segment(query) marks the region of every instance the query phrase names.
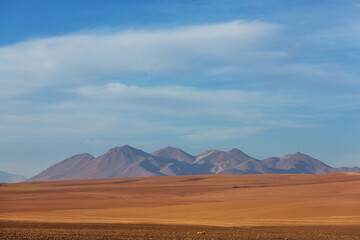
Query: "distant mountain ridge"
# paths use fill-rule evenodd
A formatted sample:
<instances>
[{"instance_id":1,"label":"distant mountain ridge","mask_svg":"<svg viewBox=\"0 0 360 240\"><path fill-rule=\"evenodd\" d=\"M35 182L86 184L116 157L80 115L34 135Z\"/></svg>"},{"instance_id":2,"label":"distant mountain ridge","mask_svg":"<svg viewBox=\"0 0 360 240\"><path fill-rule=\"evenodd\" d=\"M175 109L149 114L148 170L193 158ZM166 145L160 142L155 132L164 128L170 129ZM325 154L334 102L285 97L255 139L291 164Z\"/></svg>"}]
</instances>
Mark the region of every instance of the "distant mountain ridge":
<instances>
[{"instance_id":1,"label":"distant mountain ridge","mask_svg":"<svg viewBox=\"0 0 360 240\"><path fill-rule=\"evenodd\" d=\"M27 179L24 176L13 174L1 171L0 172L0 183L12 183L25 181Z\"/></svg>"},{"instance_id":2,"label":"distant mountain ridge","mask_svg":"<svg viewBox=\"0 0 360 240\"><path fill-rule=\"evenodd\" d=\"M344 172L360 172L360 168L356 167L350 168L333 168L316 159L299 152L281 157L273 157L262 160L258 160L249 156L236 148L226 152L225 151L211 150L195 156L193 156L180 149L169 146L149 154L139 149L126 145L125 146L112 148L104 154L95 158L91 155L86 153L75 155L52 166L35 176L27 180L30 181L41 181L54 180L77 179L106 178L119 178L138 177L161 176L192 175L217 174L312 174Z\"/></svg>"}]
</instances>

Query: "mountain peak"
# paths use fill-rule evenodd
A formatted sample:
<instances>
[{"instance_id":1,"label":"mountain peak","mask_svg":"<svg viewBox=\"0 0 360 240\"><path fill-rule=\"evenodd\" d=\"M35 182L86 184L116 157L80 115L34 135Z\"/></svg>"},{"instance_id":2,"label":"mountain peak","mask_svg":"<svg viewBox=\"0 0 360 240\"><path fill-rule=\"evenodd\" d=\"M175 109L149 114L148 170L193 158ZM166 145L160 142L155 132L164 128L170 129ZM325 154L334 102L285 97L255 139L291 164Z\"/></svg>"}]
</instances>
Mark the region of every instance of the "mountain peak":
<instances>
[{"instance_id":1,"label":"mountain peak","mask_svg":"<svg viewBox=\"0 0 360 240\"><path fill-rule=\"evenodd\" d=\"M176 151L174 150L179 150L181 149L170 146L166 146L168 147L165 147L162 149L159 150L168 150L171 151L169 150Z\"/></svg>"},{"instance_id":2,"label":"mountain peak","mask_svg":"<svg viewBox=\"0 0 360 240\"><path fill-rule=\"evenodd\" d=\"M123 146L113 148L104 154L95 158L89 154L85 153L73 156L53 165L34 177L29 179L29 181L72 179L101 178L136 177L171 175L228 174L258 174L271 173L312 174L342 172L360 172L360 168L356 167L350 168L333 168L312 157L299 152L280 157L273 157L260 161L249 156L235 147L227 152L223 151L211 150L203 153L195 157L177 148L169 146L163 148L150 154L138 149L132 147L128 145Z\"/></svg>"},{"instance_id":3,"label":"mountain peak","mask_svg":"<svg viewBox=\"0 0 360 240\"><path fill-rule=\"evenodd\" d=\"M139 149L137 149L129 145L125 145L120 147L115 147L111 149L106 153L103 155L101 156L114 156L115 158L119 158L115 156L121 156L119 155L126 156L125 159L131 159L135 156L140 156L147 157L151 155Z\"/></svg>"},{"instance_id":4,"label":"mountain peak","mask_svg":"<svg viewBox=\"0 0 360 240\"><path fill-rule=\"evenodd\" d=\"M1 171L0 172L0 182L3 183L12 183L25 181L27 179L23 176L14 174Z\"/></svg>"},{"instance_id":5,"label":"mountain peak","mask_svg":"<svg viewBox=\"0 0 360 240\"><path fill-rule=\"evenodd\" d=\"M228 154L236 158L252 158L240 150L236 148L234 148L229 151L225 153Z\"/></svg>"},{"instance_id":6,"label":"mountain peak","mask_svg":"<svg viewBox=\"0 0 360 240\"><path fill-rule=\"evenodd\" d=\"M88 157L93 158L95 157L88 153L80 153L82 154L77 154L73 156L76 157Z\"/></svg>"},{"instance_id":7,"label":"mountain peak","mask_svg":"<svg viewBox=\"0 0 360 240\"><path fill-rule=\"evenodd\" d=\"M297 157L300 158L298 157L302 158L311 157L307 155L298 151L298 152L292 154L288 154L283 157L284 158L293 157Z\"/></svg>"},{"instance_id":8,"label":"mountain peak","mask_svg":"<svg viewBox=\"0 0 360 240\"><path fill-rule=\"evenodd\" d=\"M124 145L121 147L119 148L128 149L134 149L134 148L127 144L125 145Z\"/></svg>"},{"instance_id":9,"label":"mountain peak","mask_svg":"<svg viewBox=\"0 0 360 240\"><path fill-rule=\"evenodd\" d=\"M152 153L150 154L157 157L165 158L174 159L179 161L192 162L195 160L195 157L189 154L178 148L168 146L164 148L163 148Z\"/></svg>"},{"instance_id":10,"label":"mountain peak","mask_svg":"<svg viewBox=\"0 0 360 240\"><path fill-rule=\"evenodd\" d=\"M230 150L227 152L240 153L244 153L242 151L236 148L234 148Z\"/></svg>"},{"instance_id":11,"label":"mountain peak","mask_svg":"<svg viewBox=\"0 0 360 240\"><path fill-rule=\"evenodd\" d=\"M293 154L289 154L279 158L273 158L265 159L263 162L267 164L268 167L280 169L290 170L294 173L310 174L329 173L335 171L331 167L320 161L308 155L298 152Z\"/></svg>"},{"instance_id":12,"label":"mountain peak","mask_svg":"<svg viewBox=\"0 0 360 240\"><path fill-rule=\"evenodd\" d=\"M123 150L127 151L134 150L137 150L129 145L123 145L123 146L111 148L109 151L110 152L125 151Z\"/></svg>"}]
</instances>

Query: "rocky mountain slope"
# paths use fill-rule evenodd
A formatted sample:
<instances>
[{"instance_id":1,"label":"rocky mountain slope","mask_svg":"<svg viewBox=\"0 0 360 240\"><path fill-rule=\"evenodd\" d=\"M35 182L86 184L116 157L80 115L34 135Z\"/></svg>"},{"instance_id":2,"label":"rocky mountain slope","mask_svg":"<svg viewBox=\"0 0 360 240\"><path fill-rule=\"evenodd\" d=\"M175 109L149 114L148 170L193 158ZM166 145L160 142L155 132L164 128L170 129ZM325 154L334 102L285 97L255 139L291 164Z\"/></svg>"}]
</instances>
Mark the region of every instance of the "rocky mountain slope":
<instances>
[{"instance_id":1,"label":"rocky mountain slope","mask_svg":"<svg viewBox=\"0 0 360 240\"><path fill-rule=\"evenodd\" d=\"M26 179L25 177L18 175L5 172L1 171L0 172L0 182L3 183L12 183L25 181Z\"/></svg>"},{"instance_id":2,"label":"rocky mountain slope","mask_svg":"<svg viewBox=\"0 0 360 240\"><path fill-rule=\"evenodd\" d=\"M258 160L247 155L241 151L235 148L227 152L223 151L211 150L203 153L197 156L193 156L177 148L167 147L154 152L150 154L138 149L125 145L126 146L112 148L106 153L96 158L89 154L85 153L76 155L62 161L50 167L27 181L35 181L73 179L108 178L120 178L135 177L158 176L193 175L216 174L295 174L314 174L344 172L360 172L360 168L356 167L352 168L333 168L316 159L299 152L281 157L273 157L262 160Z\"/></svg>"}]
</instances>

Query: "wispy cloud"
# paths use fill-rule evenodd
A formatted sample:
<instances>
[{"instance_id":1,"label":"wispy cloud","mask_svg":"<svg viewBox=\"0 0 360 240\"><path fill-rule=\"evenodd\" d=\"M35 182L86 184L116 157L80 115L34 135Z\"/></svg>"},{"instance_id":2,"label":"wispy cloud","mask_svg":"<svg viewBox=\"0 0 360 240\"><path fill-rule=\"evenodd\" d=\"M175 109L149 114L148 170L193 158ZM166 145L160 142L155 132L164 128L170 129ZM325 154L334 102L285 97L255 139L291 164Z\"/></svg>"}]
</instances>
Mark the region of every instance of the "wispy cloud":
<instances>
[{"instance_id":1,"label":"wispy cloud","mask_svg":"<svg viewBox=\"0 0 360 240\"><path fill-rule=\"evenodd\" d=\"M127 142L145 140L163 142L183 141L198 143L204 141L216 143L236 140L262 133L274 134L274 129L287 128L304 130L325 127L328 116L336 111L352 111L359 108L358 79L355 71L346 69L345 64L340 62L314 62L309 52L304 54L295 47L298 42L283 38L285 29L279 24L256 21L232 21L223 23L197 25L156 30L94 31L31 40L0 48L0 141L22 141L38 139L42 140L53 139L81 141L89 139ZM158 77L170 79L165 84L158 84ZM138 74L147 76L145 80L134 80ZM336 91L345 86L352 91ZM330 87L333 91L324 91ZM308 55L312 61L307 60Z\"/></svg>"},{"instance_id":2,"label":"wispy cloud","mask_svg":"<svg viewBox=\"0 0 360 240\"><path fill-rule=\"evenodd\" d=\"M251 81L251 85L264 88L282 88L301 87L310 89L317 86L334 88L358 84L357 73L352 70L347 69L346 64L335 60L331 61L310 62L303 58L313 54L302 49L307 44L315 44L317 39L325 38L327 42L338 39L332 30L325 33L319 33L311 38L307 36L292 40L285 37L284 28L281 24L257 21L241 21L237 20L229 22L197 25L155 30L145 30L137 29L118 31L95 31L82 32L60 36L35 39L7 46L0 47L0 98L14 97L41 89L53 86L59 86L63 87L96 84L107 78L115 79L119 76L141 74L171 76L173 86L182 84L178 82L179 76L191 76L200 75L204 78L209 77L216 78L219 82L224 75L230 76L234 82L247 82ZM320 47L317 51L326 51ZM358 27L353 24L351 29ZM348 39L354 39L351 35Z\"/></svg>"},{"instance_id":3,"label":"wispy cloud","mask_svg":"<svg viewBox=\"0 0 360 240\"><path fill-rule=\"evenodd\" d=\"M54 137L64 137L96 135L100 137L119 135L113 129L118 129L128 137L133 136L155 134L159 131L164 131L168 134L185 137L189 140L198 140L203 137L212 135L219 140L241 137L255 133L262 130L264 126L263 118L270 118L268 109L293 106L297 102L283 96L272 95L261 92L225 89L213 90L190 87L174 86L161 86L143 87L118 83L88 86L67 89L68 98L59 102L46 104L39 109L30 105L22 106L28 110L20 114L0 114L1 131L7 139L40 138L50 135ZM217 136L220 132L224 132L222 137Z\"/></svg>"},{"instance_id":4,"label":"wispy cloud","mask_svg":"<svg viewBox=\"0 0 360 240\"><path fill-rule=\"evenodd\" d=\"M273 36L279 30L280 25L261 22L252 22L234 21L225 23L180 27L171 29L147 31L141 30L131 30L119 32L104 32L98 31L32 40L0 48L0 83L3 87L0 95L13 95L36 88L54 85L58 85L88 81L92 78L110 76L123 73L140 72L145 72L149 73L182 71L209 68L220 66L229 62L241 62L245 63L250 60L260 59L272 53L270 49L261 49L268 38Z\"/></svg>"},{"instance_id":5,"label":"wispy cloud","mask_svg":"<svg viewBox=\"0 0 360 240\"><path fill-rule=\"evenodd\" d=\"M103 109L108 109L121 110L133 112L145 112L158 113L169 116L192 117L204 117L212 119L227 119L231 120L250 119L255 119L263 116L259 108L271 107L274 106L278 107L288 105L295 102L285 97L277 95L269 95L261 92L224 89L213 90L189 87L175 86L164 86L142 87L134 85L127 85L119 83L110 83L112 84L80 87L66 90L71 93L79 97L77 103L80 105L74 105L73 100L62 104L57 107L77 107L81 106L82 108L91 107L100 107Z\"/></svg>"}]
</instances>

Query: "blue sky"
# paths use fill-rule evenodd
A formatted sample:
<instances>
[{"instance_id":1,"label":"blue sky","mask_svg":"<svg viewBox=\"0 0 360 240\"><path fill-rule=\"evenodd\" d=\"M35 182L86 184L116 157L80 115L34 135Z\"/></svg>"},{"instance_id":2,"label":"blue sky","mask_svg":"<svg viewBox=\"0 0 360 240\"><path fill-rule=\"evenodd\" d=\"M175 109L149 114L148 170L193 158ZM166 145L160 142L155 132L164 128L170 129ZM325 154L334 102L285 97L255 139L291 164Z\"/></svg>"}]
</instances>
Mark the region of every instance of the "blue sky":
<instances>
[{"instance_id":1,"label":"blue sky","mask_svg":"<svg viewBox=\"0 0 360 240\"><path fill-rule=\"evenodd\" d=\"M193 155L209 149L228 150L235 147L258 159L300 151L336 167L360 165L360 1L108 1L0 1L0 169L29 177L57 162L77 153L88 152L96 156L115 146L128 144L150 152L169 145L179 147Z\"/></svg>"}]
</instances>

